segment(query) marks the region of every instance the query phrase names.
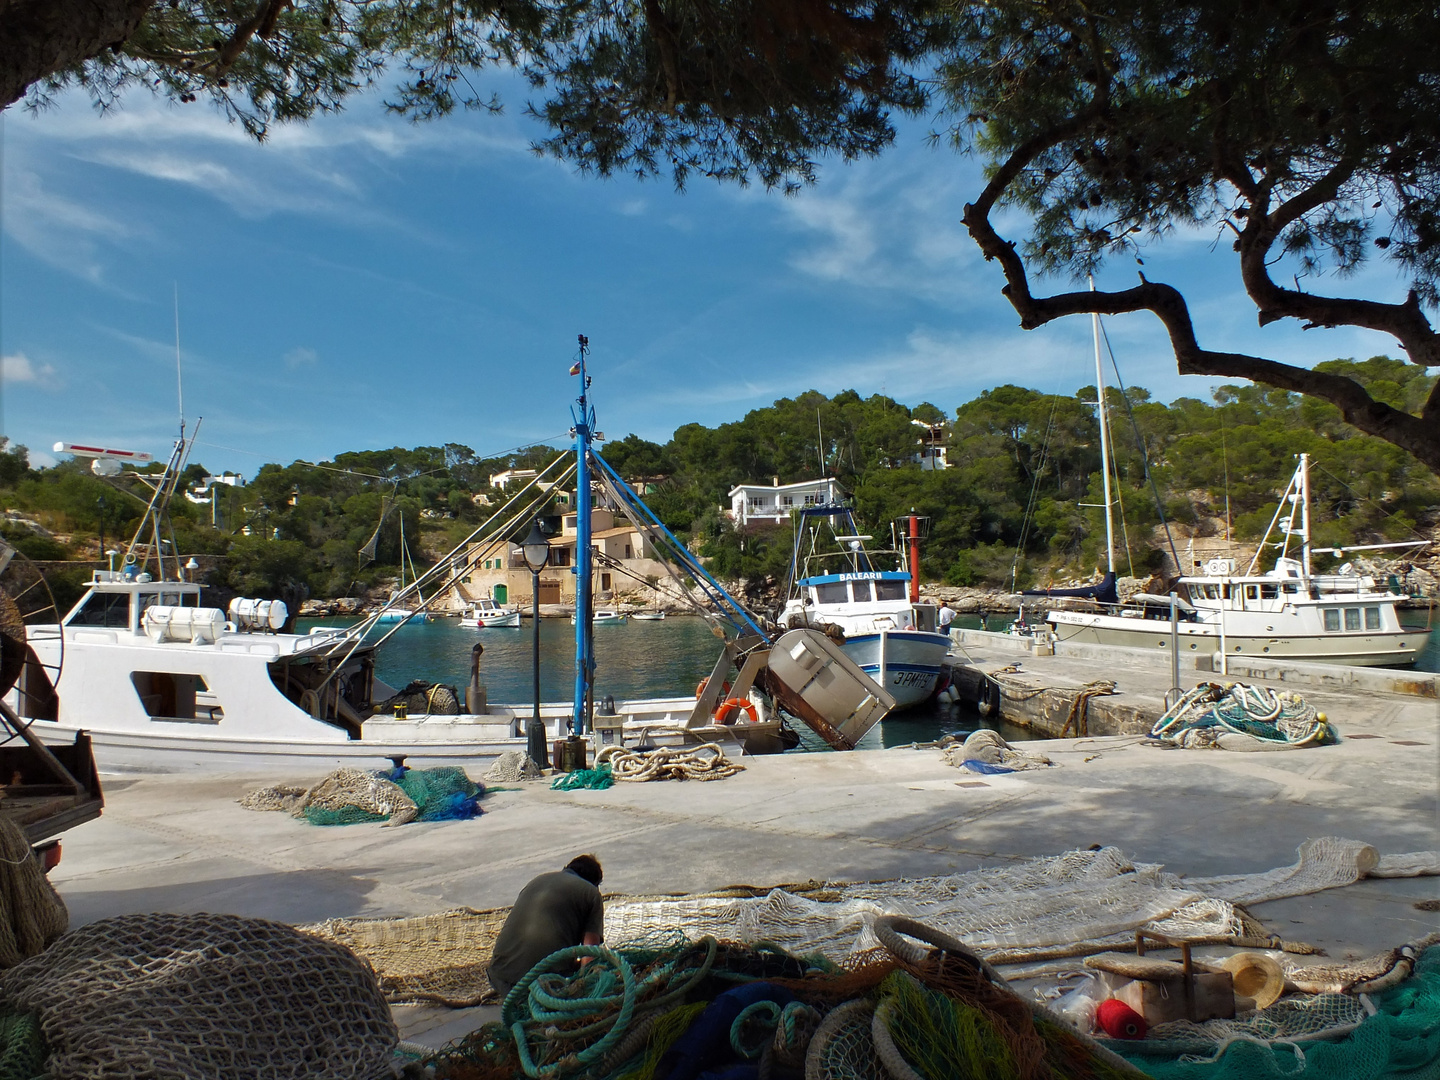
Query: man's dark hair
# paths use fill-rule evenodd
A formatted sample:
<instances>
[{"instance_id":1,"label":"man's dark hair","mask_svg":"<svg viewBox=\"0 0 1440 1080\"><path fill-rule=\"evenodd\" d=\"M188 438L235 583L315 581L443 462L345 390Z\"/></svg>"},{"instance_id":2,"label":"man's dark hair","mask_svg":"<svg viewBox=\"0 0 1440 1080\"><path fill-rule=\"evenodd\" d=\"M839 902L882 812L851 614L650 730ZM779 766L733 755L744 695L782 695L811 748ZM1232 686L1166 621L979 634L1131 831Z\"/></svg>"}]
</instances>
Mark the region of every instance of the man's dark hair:
<instances>
[{"instance_id":1,"label":"man's dark hair","mask_svg":"<svg viewBox=\"0 0 1440 1080\"><path fill-rule=\"evenodd\" d=\"M602 867L598 860L591 854L583 854L573 859L566 865L565 869L573 872L596 887L601 884L603 877Z\"/></svg>"}]
</instances>

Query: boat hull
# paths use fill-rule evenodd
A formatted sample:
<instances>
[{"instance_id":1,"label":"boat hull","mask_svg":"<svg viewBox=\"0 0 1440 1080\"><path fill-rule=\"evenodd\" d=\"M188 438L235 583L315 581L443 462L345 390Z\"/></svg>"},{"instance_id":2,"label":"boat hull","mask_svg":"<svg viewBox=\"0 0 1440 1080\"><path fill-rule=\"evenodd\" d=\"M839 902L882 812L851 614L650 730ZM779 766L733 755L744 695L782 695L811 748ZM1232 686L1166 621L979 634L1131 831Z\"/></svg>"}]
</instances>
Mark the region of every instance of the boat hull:
<instances>
[{"instance_id":1,"label":"boat hull","mask_svg":"<svg viewBox=\"0 0 1440 1080\"><path fill-rule=\"evenodd\" d=\"M258 774L279 777L312 777L343 766L372 769L386 768L391 757L404 756L409 767L458 766L476 775L504 751L528 749L524 731L531 710L520 706L500 706L486 716L412 716L404 721L377 717L365 722L362 739L319 739L245 736L228 737L216 731L194 736L170 731L131 731L86 727L99 769L105 772L177 773L186 772ZM785 748L777 720L684 730L694 700L681 698L620 702L620 712L636 719L625 726L622 738L626 746L643 741L660 746L680 746L715 741L748 754L779 752ZM73 744L77 728L70 724L36 721L31 728L48 744ZM549 740L564 737L571 706L556 703L541 707ZM600 745L615 741L612 732L600 732L596 739Z\"/></svg>"},{"instance_id":2,"label":"boat hull","mask_svg":"<svg viewBox=\"0 0 1440 1080\"><path fill-rule=\"evenodd\" d=\"M912 707L929 699L936 690L943 662L949 650L950 640L944 635L920 631L883 631L848 637L843 647L844 651L869 677L888 691L895 698L897 710Z\"/></svg>"},{"instance_id":3,"label":"boat hull","mask_svg":"<svg viewBox=\"0 0 1440 1080\"><path fill-rule=\"evenodd\" d=\"M497 628L521 628L520 612L516 611L501 615L479 617L471 620L466 620L466 624L476 629Z\"/></svg>"},{"instance_id":4,"label":"boat hull","mask_svg":"<svg viewBox=\"0 0 1440 1080\"><path fill-rule=\"evenodd\" d=\"M1231 657L1257 657L1358 666L1406 667L1415 664L1427 641L1424 630L1393 632L1336 633L1323 636L1242 635L1226 633L1224 651ZM1171 635L1168 620L1132 619L1088 613L1051 611L1046 617L1059 642L1169 651ZM1182 621L1177 628L1180 655L1210 655L1221 650L1221 638L1216 626Z\"/></svg>"}]
</instances>

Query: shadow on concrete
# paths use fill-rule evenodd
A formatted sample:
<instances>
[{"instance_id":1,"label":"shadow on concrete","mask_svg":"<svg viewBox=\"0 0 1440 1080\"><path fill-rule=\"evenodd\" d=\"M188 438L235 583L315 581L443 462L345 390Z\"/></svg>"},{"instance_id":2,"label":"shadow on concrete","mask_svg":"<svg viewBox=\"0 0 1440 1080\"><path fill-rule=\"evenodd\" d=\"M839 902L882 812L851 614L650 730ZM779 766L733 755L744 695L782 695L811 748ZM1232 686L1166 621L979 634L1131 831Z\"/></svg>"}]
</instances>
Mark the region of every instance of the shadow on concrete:
<instances>
[{"instance_id":1,"label":"shadow on concrete","mask_svg":"<svg viewBox=\"0 0 1440 1080\"><path fill-rule=\"evenodd\" d=\"M69 910L71 928L111 916L156 911L176 913L219 913L271 919L297 925L336 917L382 914L372 909L367 899L377 884L372 867L349 872L321 869L256 874L202 881L165 881L163 869L153 874L155 884L111 889L76 888L89 882L75 882L59 890Z\"/></svg>"}]
</instances>

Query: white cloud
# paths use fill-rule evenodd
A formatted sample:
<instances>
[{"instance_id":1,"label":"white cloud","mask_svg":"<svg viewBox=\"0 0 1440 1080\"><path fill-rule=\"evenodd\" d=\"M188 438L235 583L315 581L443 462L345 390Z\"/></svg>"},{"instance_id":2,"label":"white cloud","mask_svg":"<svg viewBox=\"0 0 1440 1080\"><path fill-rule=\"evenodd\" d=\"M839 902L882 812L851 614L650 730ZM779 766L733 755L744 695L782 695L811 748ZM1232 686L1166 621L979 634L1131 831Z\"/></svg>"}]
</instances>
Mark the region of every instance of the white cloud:
<instances>
[{"instance_id":1,"label":"white cloud","mask_svg":"<svg viewBox=\"0 0 1440 1080\"><path fill-rule=\"evenodd\" d=\"M292 349L285 354L284 359L285 365L292 370L303 367L314 367L318 362L318 353L312 348L301 346Z\"/></svg>"},{"instance_id":2,"label":"white cloud","mask_svg":"<svg viewBox=\"0 0 1440 1080\"><path fill-rule=\"evenodd\" d=\"M4 231L16 242L45 263L97 284L104 284L104 273L100 255L100 242L116 243L133 236L133 228L98 209L53 191L36 171L9 170L5 178Z\"/></svg>"},{"instance_id":3,"label":"white cloud","mask_svg":"<svg viewBox=\"0 0 1440 1080\"><path fill-rule=\"evenodd\" d=\"M6 384L25 384L32 385L45 389L56 389L60 386L55 367L47 363L36 363L23 353L17 353L0 357L0 378Z\"/></svg>"}]
</instances>

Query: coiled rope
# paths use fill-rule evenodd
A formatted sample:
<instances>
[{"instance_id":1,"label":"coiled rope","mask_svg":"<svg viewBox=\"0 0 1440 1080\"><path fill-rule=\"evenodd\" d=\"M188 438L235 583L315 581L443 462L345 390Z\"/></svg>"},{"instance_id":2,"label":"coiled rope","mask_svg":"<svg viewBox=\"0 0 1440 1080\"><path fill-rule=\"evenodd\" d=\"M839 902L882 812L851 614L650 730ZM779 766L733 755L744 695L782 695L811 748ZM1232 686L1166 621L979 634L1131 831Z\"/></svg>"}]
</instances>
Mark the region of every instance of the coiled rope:
<instances>
[{"instance_id":1,"label":"coiled rope","mask_svg":"<svg viewBox=\"0 0 1440 1080\"><path fill-rule=\"evenodd\" d=\"M707 781L726 778L744 770L744 766L729 760L721 746L715 743L706 743L694 748L661 747L642 753L616 746L602 748L596 758L596 767L608 766L615 780L637 782L666 779L695 780Z\"/></svg>"}]
</instances>

